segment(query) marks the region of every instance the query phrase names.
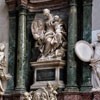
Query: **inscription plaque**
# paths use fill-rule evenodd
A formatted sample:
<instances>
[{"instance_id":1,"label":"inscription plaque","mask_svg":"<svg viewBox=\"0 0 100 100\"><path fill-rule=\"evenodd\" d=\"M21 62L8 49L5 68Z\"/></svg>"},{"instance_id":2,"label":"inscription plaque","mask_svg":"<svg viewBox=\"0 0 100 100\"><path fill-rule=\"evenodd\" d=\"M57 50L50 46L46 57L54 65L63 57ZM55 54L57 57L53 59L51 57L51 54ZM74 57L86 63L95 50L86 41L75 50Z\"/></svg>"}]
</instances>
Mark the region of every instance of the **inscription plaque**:
<instances>
[{"instance_id":1,"label":"inscription plaque","mask_svg":"<svg viewBox=\"0 0 100 100\"><path fill-rule=\"evenodd\" d=\"M37 79L36 77L37 81L50 81L55 80L55 69L40 69L42 70L37 70Z\"/></svg>"}]
</instances>

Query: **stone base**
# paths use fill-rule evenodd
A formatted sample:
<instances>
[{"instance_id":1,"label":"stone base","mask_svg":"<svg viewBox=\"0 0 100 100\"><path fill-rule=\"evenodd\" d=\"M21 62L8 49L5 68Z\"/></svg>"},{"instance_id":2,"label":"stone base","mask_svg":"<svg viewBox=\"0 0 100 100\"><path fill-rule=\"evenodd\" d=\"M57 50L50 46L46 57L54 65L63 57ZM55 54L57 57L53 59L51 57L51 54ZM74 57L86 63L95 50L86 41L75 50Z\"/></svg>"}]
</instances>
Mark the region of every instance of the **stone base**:
<instances>
[{"instance_id":1,"label":"stone base","mask_svg":"<svg viewBox=\"0 0 100 100\"><path fill-rule=\"evenodd\" d=\"M0 96L0 100L4 100L3 96ZM10 99L9 98L9 100L10 100Z\"/></svg>"},{"instance_id":2,"label":"stone base","mask_svg":"<svg viewBox=\"0 0 100 100\"><path fill-rule=\"evenodd\" d=\"M13 93L11 94L5 94L2 98L4 99L0 99L1 100L23 100L23 94L21 93Z\"/></svg>"},{"instance_id":3,"label":"stone base","mask_svg":"<svg viewBox=\"0 0 100 100\"><path fill-rule=\"evenodd\" d=\"M54 85L57 86L62 89L63 87L64 89L64 85L63 81L57 81L59 82L53 81L47 81L46 83L46 81L44 82L36 82L31 86L31 90L37 89L42 87L46 87L47 83L47 82L49 82Z\"/></svg>"},{"instance_id":4,"label":"stone base","mask_svg":"<svg viewBox=\"0 0 100 100\"><path fill-rule=\"evenodd\" d=\"M18 94L13 94L13 100L23 100L23 94L18 93L20 94L16 93Z\"/></svg>"},{"instance_id":5,"label":"stone base","mask_svg":"<svg viewBox=\"0 0 100 100\"><path fill-rule=\"evenodd\" d=\"M3 98L3 100L13 100L13 95L11 94L5 94ZM0 100L1 100L1 99L0 98Z\"/></svg>"},{"instance_id":6,"label":"stone base","mask_svg":"<svg viewBox=\"0 0 100 100\"><path fill-rule=\"evenodd\" d=\"M65 62L61 60L51 60L53 61L49 61L35 62L31 62L31 65L34 71L33 81L34 81L33 85L31 86L31 90L37 89L43 87L44 87L48 84L46 83L49 82L54 85L56 85L60 88L64 88L64 85L62 77L63 75L62 76L63 72L64 68L63 68L65 64Z\"/></svg>"},{"instance_id":7,"label":"stone base","mask_svg":"<svg viewBox=\"0 0 100 100\"><path fill-rule=\"evenodd\" d=\"M100 100L100 92L93 92L95 93L87 92L61 92L63 93L58 93L58 97L57 95L58 99L56 100ZM16 93L13 93L15 94L4 95L0 96L0 100L23 100L23 94L18 93L20 94Z\"/></svg>"}]
</instances>

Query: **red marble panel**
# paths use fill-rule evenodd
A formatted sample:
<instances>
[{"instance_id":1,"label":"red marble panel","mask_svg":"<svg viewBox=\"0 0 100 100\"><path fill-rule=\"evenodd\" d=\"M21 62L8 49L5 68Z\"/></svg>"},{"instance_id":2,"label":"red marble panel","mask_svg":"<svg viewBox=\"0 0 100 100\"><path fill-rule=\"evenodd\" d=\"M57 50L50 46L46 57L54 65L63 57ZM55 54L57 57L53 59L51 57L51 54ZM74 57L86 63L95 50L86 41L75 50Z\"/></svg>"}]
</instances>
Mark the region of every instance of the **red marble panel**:
<instances>
[{"instance_id":1,"label":"red marble panel","mask_svg":"<svg viewBox=\"0 0 100 100\"><path fill-rule=\"evenodd\" d=\"M78 92L61 92L63 93L59 93L57 96L58 99L56 100L100 100L100 92L96 92L92 93L89 92L85 93L87 92L82 93ZM18 93L14 93L13 95L13 93L9 95L0 96L0 100L23 100L23 95L19 93L18 95Z\"/></svg>"},{"instance_id":2,"label":"red marble panel","mask_svg":"<svg viewBox=\"0 0 100 100\"><path fill-rule=\"evenodd\" d=\"M80 93L81 99L82 100L92 100L92 93Z\"/></svg>"},{"instance_id":3,"label":"red marble panel","mask_svg":"<svg viewBox=\"0 0 100 100\"><path fill-rule=\"evenodd\" d=\"M58 100L93 100L92 95L92 93L88 93L84 92L86 93L74 92L68 92L70 93L67 92L65 93L63 93L58 95Z\"/></svg>"},{"instance_id":4,"label":"red marble panel","mask_svg":"<svg viewBox=\"0 0 100 100\"><path fill-rule=\"evenodd\" d=\"M94 92L93 95L93 100L100 100L100 92Z\"/></svg>"},{"instance_id":5,"label":"red marble panel","mask_svg":"<svg viewBox=\"0 0 100 100\"><path fill-rule=\"evenodd\" d=\"M61 93L57 95L57 100L64 100L64 95L65 94Z\"/></svg>"},{"instance_id":6,"label":"red marble panel","mask_svg":"<svg viewBox=\"0 0 100 100\"><path fill-rule=\"evenodd\" d=\"M0 100L3 100L3 96L0 96Z\"/></svg>"},{"instance_id":7,"label":"red marble panel","mask_svg":"<svg viewBox=\"0 0 100 100\"><path fill-rule=\"evenodd\" d=\"M81 96L80 98L79 92L67 92L65 93L64 94L64 100L80 100Z\"/></svg>"}]
</instances>

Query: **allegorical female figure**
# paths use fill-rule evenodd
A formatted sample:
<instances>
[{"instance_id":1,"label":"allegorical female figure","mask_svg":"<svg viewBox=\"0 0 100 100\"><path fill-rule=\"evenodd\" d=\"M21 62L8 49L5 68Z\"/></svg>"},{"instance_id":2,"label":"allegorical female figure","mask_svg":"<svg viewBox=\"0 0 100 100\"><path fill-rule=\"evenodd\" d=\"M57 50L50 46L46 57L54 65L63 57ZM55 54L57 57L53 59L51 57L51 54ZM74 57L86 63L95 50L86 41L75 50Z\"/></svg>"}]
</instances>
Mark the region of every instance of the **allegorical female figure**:
<instances>
[{"instance_id":1,"label":"allegorical female figure","mask_svg":"<svg viewBox=\"0 0 100 100\"><path fill-rule=\"evenodd\" d=\"M94 48L94 54L91 60L91 64L90 64L92 67L92 78L91 76L92 84L93 88L92 91L100 91L100 33L98 33L97 36L98 40L96 42L92 43L92 45Z\"/></svg>"},{"instance_id":2,"label":"allegorical female figure","mask_svg":"<svg viewBox=\"0 0 100 100\"><path fill-rule=\"evenodd\" d=\"M54 46L57 45L58 41L57 42L56 36L53 25L54 17L50 12L50 10L48 9L44 9L43 13L44 15L44 17L45 15L47 19L45 23L46 28L45 37L45 44L44 55L46 56L53 51Z\"/></svg>"},{"instance_id":3,"label":"allegorical female figure","mask_svg":"<svg viewBox=\"0 0 100 100\"><path fill-rule=\"evenodd\" d=\"M34 20L32 23L31 28L34 39L38 41L36 42L37 46L39 49L41 53L41 55L39 59L38 60L38 61L42 60L40 61L46 60L50 60L58 58L58 55L60 60L61 60L64 55L65 49L65 44L66 40L64 36L65 36L66 32L64 31L63 24L61 18L57 15L55 16L51 14L49 9L44 9L43 11L43 15L47 18L43 21L40 19L38 20Z\"/></svg>"}]
</instances>

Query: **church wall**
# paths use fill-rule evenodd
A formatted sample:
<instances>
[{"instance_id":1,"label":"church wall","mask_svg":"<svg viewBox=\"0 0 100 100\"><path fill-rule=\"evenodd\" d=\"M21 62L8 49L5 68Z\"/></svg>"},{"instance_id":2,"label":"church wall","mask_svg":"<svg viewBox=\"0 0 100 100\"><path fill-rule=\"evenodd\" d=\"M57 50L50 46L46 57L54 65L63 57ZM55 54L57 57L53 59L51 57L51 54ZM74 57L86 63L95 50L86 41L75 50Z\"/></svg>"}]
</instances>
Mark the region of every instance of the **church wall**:
<instances>
[{"instance_id":1,"label":"church wall","mask_svg":"<svg viewBox=\"0 0 100 100\"><path fill-rule=\"evenodd\" d=\"M5 5L5 0L0 0L0 42L4 41L7 42L8 42L8 37L9 23L8 10L6 3Z\"/></svg>"},{"instance_id":2,"label":"church wall","mask_svg":"<svg viewBox=\"0 0 100 100\"><path fill-rule=\"evenodd\" d=\"M92 41L96 41L97 40L96 33L99 33L100 31L100 12L99 14L100 6L100 0L93 0L93 4L92 13Z\"/></svg>"}]
</instances>

